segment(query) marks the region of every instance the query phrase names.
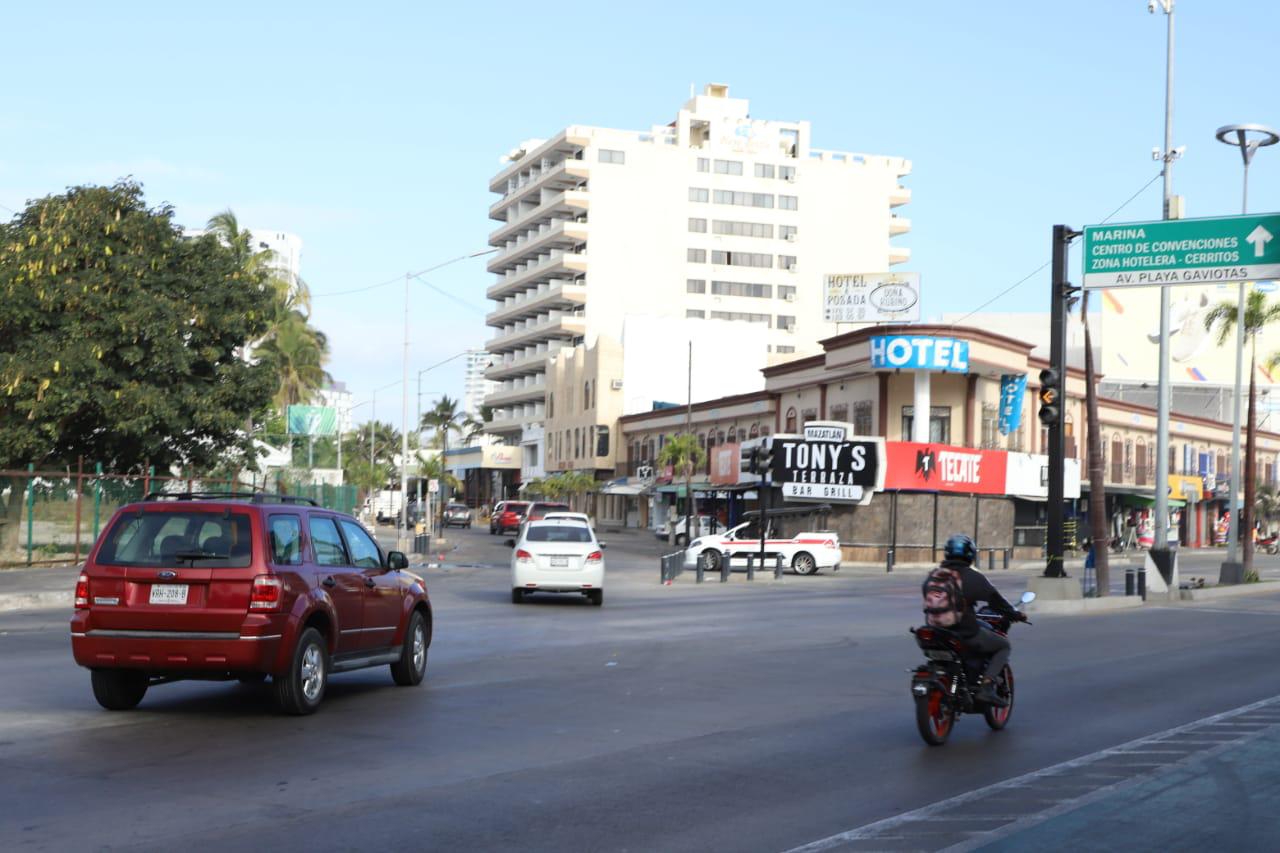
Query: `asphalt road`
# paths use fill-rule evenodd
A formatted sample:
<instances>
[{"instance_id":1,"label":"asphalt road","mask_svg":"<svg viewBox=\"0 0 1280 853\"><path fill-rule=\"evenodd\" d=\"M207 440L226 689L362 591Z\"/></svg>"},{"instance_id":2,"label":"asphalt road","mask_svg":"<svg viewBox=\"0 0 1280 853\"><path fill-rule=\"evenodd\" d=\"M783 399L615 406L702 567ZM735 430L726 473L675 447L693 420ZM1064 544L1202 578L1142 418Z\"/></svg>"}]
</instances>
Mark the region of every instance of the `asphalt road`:
<instances>
[{"instance_id":1,"label":"asphalt road","mask_svg":"<svg viewBox=\"0 0 1280 853\"><path fill-rule=\"evenodd\" d=\"M921 842L864 844L848 831L1280 694L1271 659L1280 594L1089 616L1037 617L1014 635L1019 704L1007 731L993 735L977 717L965 717L946 748L928 749L915 732L906 671L918 658L907 629L919 616L918 572L853 574L696 586L684 577L668 588L657 584L656 539L611 535L606 603L600 610L579 599L546 597L521 606L510 605L502 540L476 529L452 535L461 546L427 574L437 620L427 680L420 688L396 688L384 668L334 677L320 713L304 719L277 716L263 687L190 682L153 688L136 712L106 713L93 702L86 673L71 662L64 612L0 613L0 840L13 850L367 850L786 850L827 838L824 849L936 849L970 836L937 834ZM994 580L1012 598L1024 587L1027 574L1011 572ZM1225 850L1232 835L1201 821L1207 845ZM1023 816L1048 803L1024 795ZM1128 848L1143 849L1141 829Z\"/></svg>"}]
</instances>

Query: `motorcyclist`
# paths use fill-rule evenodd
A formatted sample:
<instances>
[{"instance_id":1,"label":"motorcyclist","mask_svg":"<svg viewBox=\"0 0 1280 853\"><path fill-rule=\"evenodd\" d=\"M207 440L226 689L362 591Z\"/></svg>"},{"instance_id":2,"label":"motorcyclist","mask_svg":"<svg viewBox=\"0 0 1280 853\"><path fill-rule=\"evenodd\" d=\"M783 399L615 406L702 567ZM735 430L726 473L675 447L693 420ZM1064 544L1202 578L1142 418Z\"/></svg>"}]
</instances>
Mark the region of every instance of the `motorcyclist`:
<instances>
[{"instance_id":1,"label":"motorcyclist","mask_svg":"<svg viewBox=\"0 0 1280 853\"><path fill-rule=\"evenodd\" d=\"M948 539L944 548L944 558L940 566L954 571L960 576L963 607L959 621L952 630L971 649L990 658L985 672L982 676L976 698L980 701L1001 707L1008 704L996 691L992 674L999 674L1007 662L1011 652L1010 641L976 618L975 602L984 602L993 610L1015 621L1025 621L1025 616L1000 595L986 577L972 567L978 553L973 539L963 534L955 534Z\"/></svg>"}]
</instances>

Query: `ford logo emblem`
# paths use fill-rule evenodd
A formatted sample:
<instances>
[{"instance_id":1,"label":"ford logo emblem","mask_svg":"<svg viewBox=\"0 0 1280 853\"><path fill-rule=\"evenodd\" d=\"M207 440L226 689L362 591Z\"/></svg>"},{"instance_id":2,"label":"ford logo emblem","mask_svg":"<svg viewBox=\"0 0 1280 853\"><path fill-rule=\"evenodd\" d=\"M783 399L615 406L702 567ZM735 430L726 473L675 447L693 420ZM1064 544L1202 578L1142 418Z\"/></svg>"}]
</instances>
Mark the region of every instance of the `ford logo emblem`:
<instances>
[{"instance_id":1,"label":"ford logo emblem","mask_svg":"<svg viewBox=\"0 0 1280 853\"><path fill-rule=\"evenodd\" d=\"M177 577L177 573L169 570L165 570L158 572L157 577L159 579L165 579L163 580L173 579Z\"/></svg>"}]
</instances>

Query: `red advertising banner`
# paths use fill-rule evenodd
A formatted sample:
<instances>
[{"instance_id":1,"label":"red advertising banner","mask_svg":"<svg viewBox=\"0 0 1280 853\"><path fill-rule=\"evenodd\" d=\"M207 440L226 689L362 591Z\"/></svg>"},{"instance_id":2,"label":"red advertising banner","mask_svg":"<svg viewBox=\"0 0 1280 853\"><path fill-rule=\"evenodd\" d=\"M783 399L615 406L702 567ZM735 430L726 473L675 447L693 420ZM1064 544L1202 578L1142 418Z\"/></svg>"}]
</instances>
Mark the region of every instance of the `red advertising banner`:
<instances>
[{"instance_id":1,"label":"red advertising banner","mask_svg":"<svg viewBox=\"0 0 1280 853\"><path fill-rule=\"evenodd\" d=\"M927 444L907 442L886 442L887 467L884 488L889 489L986 494L1006 494L1006 451L969 449L940 444Z\"/></svg>"},{"instance_id":2,"label":"red advertising banner","mask_svg":"<svg viewBox=\"0 0 1280 853\"><path fill-rule=\"evenodd\" d=\"M710 483L717 485L733 485L739 483L741 445L737 443L729 443L711 448Z\"/></svg>"}]
</instances>

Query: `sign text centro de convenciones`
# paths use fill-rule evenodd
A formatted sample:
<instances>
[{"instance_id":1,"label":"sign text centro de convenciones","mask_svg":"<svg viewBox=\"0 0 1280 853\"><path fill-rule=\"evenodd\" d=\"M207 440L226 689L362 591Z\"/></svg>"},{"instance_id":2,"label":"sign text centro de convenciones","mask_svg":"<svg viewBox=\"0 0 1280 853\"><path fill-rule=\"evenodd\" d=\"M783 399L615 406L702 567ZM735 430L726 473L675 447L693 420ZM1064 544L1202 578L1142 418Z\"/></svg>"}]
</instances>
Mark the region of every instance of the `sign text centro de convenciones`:
<instances>
[{"instance_id":1,"label":"sign text centro de convenciones","mask_svg":"<svg viewBox=\"0 0 1280 853\"><path fill-rule=\"evenodd\" d=\"M869 340L871 369L904 369L967 373L969 368L969 341L954 338L910 335L892 335L888 336L872 336Z\"/></svg>"},{"instance_id":2,"label":"sign text centro de convenciones","mask_svg":"<svg viewBox=\"0 0 1280 853\"><path fill-rule=\"evenodd\" d=\"M875 273L871 274L827 274L824 279L823 319L827 322L841 323L882 322L912 322L920 319L920 273Z\"/></svg>"},{"instance_id":3,"label":"sign text centro de convenciones","mask_svg":"<svg viewBox=\"0 0 1280 853\"><path fill-rule=\"evenodd\" d=\"M882 490L885 476L884 438L856 436L852 423L821 421L806 423L803 435L778 434L771 438L772 458L771 481L780 486L783 496L788 500L867 503L875 491Z\"/></svg>"},{"instance_id":4,"label":"sign text centro de convenciones","mask_svg":"<svg viewBox=\"0 0 1280 853\"><path fill-rule=\"evenodd\" d=\"M1085 226L1083 233L1083 286L1088 289L1225 283L1280 278L1280 214L1259 214L1206 219L1193 219Z\"/></svg>"}]
</instances>

